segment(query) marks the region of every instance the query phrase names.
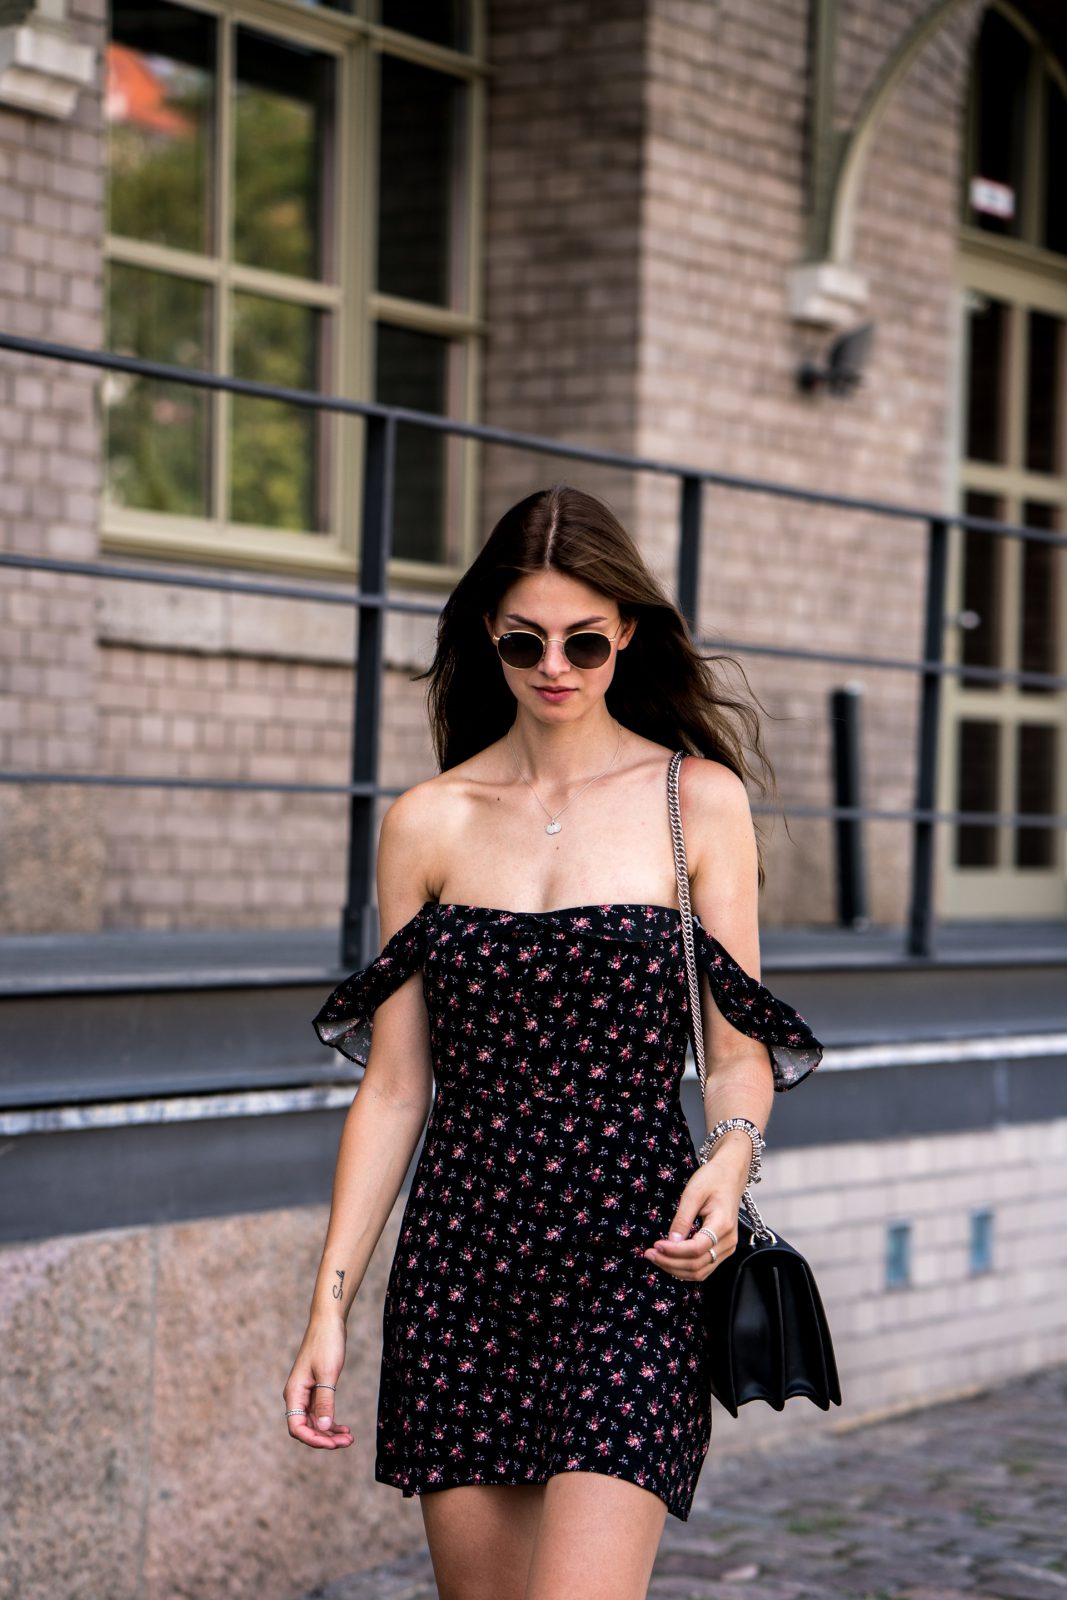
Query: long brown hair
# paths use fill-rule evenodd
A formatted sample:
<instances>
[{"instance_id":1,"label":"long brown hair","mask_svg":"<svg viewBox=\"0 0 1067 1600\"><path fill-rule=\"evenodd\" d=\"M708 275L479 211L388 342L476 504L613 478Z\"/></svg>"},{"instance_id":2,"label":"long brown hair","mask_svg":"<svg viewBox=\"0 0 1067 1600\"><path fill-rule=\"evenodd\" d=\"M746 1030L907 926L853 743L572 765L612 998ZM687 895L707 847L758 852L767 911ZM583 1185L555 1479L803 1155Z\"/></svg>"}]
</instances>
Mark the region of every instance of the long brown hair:
<instances>
[{"instance_id":1,"label":"long brown hair","mask_svg":"<svg viewBox=\"0 0 1067 1600\"><path fill-rule=\"evenodd\" d=\"M638 619L627 649L617 653L613 679L605 697L608 710L626 728L654 742L721 762L762 794L778 792L775 774L762 742L759 709L766 714L735 657L699 654L683 616L645 563L635 543L613 512L594 496L562 482L528 496L506 511L443 607L437 628L435 657L429 669L411 680L429 679L428 708L435 751L442 772L452 768L503 737L514 720L516 705L483 622L484 614L494 616L505 592L520 578L549 568L579 580L617 602L622 620ZM736 699L725 692L716 666L723 661L738 667L750 699ZM757 826L758 877L762 887L764 870ZM751 748L760 772L745 758Z\"/></svg>"}]
</instances>

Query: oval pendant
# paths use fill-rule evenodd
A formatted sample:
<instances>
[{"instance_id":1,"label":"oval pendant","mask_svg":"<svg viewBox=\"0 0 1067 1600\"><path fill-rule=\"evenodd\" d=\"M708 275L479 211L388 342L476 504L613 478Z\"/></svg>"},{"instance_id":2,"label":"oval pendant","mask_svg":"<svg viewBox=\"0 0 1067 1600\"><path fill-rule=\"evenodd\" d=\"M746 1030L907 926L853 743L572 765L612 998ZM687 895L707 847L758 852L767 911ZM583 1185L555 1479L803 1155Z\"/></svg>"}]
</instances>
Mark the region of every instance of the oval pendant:
<instances>
[{"instance_id":1,"label":"oval pendant","mask_svg":"<svg viewBox=\"0 0 1067 1600\"><path fill-rule=\"evenodd\" d=\"M545 833L552 835L561 831L562 824L558 820L554 820L545 825Z\"/></svg>"}]
</instances>

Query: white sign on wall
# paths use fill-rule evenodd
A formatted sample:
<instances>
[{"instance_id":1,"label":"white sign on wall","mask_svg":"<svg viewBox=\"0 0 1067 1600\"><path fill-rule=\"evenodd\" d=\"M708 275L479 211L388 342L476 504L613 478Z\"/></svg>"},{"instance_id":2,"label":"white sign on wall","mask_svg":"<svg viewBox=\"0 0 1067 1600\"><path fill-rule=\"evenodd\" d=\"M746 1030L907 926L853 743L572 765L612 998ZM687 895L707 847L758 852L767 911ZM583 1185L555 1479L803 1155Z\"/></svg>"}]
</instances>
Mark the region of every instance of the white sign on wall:
<instances>
[{"instance_id":1,"label":"white sign on wall","mask_svg":"<svg viewBox=\"0 0 1067 1600\"><path fill-rule=\"evenodd\" d=\"M971 207L975 212L1003 219L1011 219L1015 214L1015 192L1013 188L1005 184L975 176L971 181L970 190Z\"/></svg>"}]
</instances>

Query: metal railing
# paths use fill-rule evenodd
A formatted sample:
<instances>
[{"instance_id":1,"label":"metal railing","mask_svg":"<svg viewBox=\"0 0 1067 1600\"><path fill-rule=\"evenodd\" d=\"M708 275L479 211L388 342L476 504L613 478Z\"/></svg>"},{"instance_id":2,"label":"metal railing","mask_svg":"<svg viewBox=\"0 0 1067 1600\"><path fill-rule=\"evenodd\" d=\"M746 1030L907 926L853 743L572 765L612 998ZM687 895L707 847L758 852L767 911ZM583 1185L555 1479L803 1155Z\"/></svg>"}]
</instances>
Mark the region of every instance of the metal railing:
<instances>
[{"instance_id":1,"label":"metal railing","mask_svg":"<svg viewBox=\"0 0 1067 1600\"><path fill-rule=\"evenodd\" d=\"M392 532L397 428L402 422L449 435L589 464L670 477L679 487L677 599L700 648L913 674L920 676L915 803L906 809L832 805L789 805L787 815L844 820L885 820L911 824L913 841L906 949L910 955L930 957L934 952L933 884L935 828L946 823L1057 829L1067 826L1067 817L1053 814L943 810L935 808L942 682L950 675L1057 690L1067 688L1067 677L945 661L944 644L949 532L954 525L990 537L1018 538L1067 547L1067 535L981 517L825 492L658 459L574 445L548 438L402 408L256 382L141 359L0 333L0 350L290 404L364 419L364 468L358 577L355 591L207 574L156 573L110 560L79 561L0 551L0 566L355 606L358 610L351 782L334 784L29 771L0 771L0 783L75 783L350 795L346 902L341 929L341 962L350 968L369 959L377 945L377 928L373 924L375 801L401 792L377 783L386 611L437 615L435 604L386 594ZM922 657L914 659L701 637L697 619L705 490L712 486L925 525L927 545ZM754 802L754 812L772 809Z\"/></svg>"}]
</instances>

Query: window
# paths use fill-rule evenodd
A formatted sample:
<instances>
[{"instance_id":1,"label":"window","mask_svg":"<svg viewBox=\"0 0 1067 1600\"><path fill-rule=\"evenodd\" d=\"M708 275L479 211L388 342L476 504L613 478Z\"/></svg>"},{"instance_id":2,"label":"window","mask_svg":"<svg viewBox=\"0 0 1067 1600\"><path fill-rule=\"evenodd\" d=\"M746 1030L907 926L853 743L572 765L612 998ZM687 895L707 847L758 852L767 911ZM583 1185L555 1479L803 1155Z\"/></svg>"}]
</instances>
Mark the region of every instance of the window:
<instances>
[{"instance_id":1,"label":"window","mask_svg":"<svg viewBox=\"0 0 1067 1600\"><path fill-rule=\"evenodd\" d=\"M482 112L482 69L473 52L483 0L455 0L432 7L380 2L381 27L362 14L366 1L297 7L290 18L267 0L227 0L211 12L170 0L148 7L131 0L112 0L106 105L108 129L107 343L116 352L292 389L315 389L472 419L481 337L475 273L473 168ZM350 566L357 549L360 423L292 403L113 374L105 380L107 537L245 560ZM409 425L399 430L394 558L422 569L460 564L471 550L464 509L472 503L472 446Z\"/></svg>"},{"instance_id":2,"label":"window","mask_svg":"<svg viewBox=\"0 0 1067 1600\"><path fill-rule=\"evenodd\" d=\"M1067 662L1067 551L1062 546L1067 514L1067 194L1063 180L1067 130L1067 68L1024 13L1045 17L1061 42L1064 36L1050 9L995 2L984 10L974 43L965 129L958 278L960 289L959 496L967 514L1031 528L1036 536L1024 540L956 528L951 539L948 656L962 671L945 682L944 753L947 789L955 810L1017 814L1019 825L963 822L949 828L942 864L942 910L949 917L1062 917L1066 909L1063 829L1040 823L1063 812L1067 748L1067 694L1053 682L1021 682L1015 675L1061 679ZM1006 674L1000 682L985 675L992 669Z\"/></svg>"},{"instance_id":3,"label":"window","mask_svg":"<svg viewBox=\"0 0 1067 1600\"><path fill-rule=\"evenodd\" d=\"M969 1271L972 1275L991 1271L993 1266L992 1253L993 1213L988 1209L981 1209L970 1212Z\"/></svg>"},{"instance_id":4,"label":"window","mask_svg":"<svg viewBox=\"0 0 1067 1600\"><path fill-rule=\"evenodd\" d=\"M967 155L962 203L964 223L974 228L1061 254L1067 252L1067 200L1062 179L1062 163L1067 133L1067 74L1030 28L1017 27L1015 18L993 5L985 12L976 44L967 117Z\"/></svg>"},{"instance_id":5,"label":"window","mask_svg":"<svg viewBox=\"0 0 1067 1600\"><path fill-rule=\"evenodd\" d=\"M910 1284L911 1270L910 1254L911 1248L911 1224L906 1222L888 1224L886 1236L885 1283L886 1288L906 1287Z\"/></svg>"}]
</instances>

